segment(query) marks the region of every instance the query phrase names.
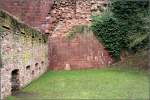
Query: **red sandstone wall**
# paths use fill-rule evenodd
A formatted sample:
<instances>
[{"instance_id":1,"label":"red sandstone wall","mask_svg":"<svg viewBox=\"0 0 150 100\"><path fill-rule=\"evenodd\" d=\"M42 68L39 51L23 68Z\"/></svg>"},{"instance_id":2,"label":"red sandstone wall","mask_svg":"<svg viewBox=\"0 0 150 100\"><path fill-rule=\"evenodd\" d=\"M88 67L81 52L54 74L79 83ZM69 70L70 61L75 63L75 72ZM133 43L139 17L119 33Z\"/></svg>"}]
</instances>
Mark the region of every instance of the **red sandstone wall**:
<instances>
[{"instance_id":1,"label":"red sandstone wall","mask_svg":"<svg viewBox=\"0 0 150 100\"><path fill-rule=\"evenodd\" d=\"M78 69L95 68L99 68L104 67L108 65L112 62L112 60L108 54L108 53L101 44L97 40L93 34L89 34L91 35L84 35L86 36L78 35L72 40L68 40L64 38L51 38L49 42L49 61L50 59L49 65L50 69L56 70L65 69L67 63L68 64L69 64L72 70L73 69Z\"/></svg>"},{"instance_id":2,"label":"red sandstone wall","mask_svg":"<svg viewBox=\"0 0 150 100\"><path fill-rule=\"evenodd\" d=\"M46 19L46 18L50 9L52 5L52 0L0 0L0 9L3 9L7 11L13 15L15 16L22 21L23 21L27 24L32 25L30 26L36 27L42 30L44 29L44 26L46 22L45 23Z\"/></svg>"},{"instance_id":3,"label":"red sandstone wall","mask_svg":"<svg viewBox=\"0 0 150 100\"><path fill-rule=\"evenodd\" d=\"M104 0L76 0L76 2L73 0L60 0L57 2L55 2L53 8L49 17L49 21L47 25L48 26L47 30L51 33L52 33L51 37L49 39L49 65L50 69L58 70L62 69L66 69L66 65L70 65L71 69L77 69L103 67L109 65L112 61L112 60L108 53L104 48L101 43L99 43L93 34L92 32L90 36L88 35L83 36L79 35L74 39L70 41L67 41L65 37L72 28L77 25L89 25L91 24L90 19L92 12L96 13L100 13L99 9L105 9L107 2Z\"/></svg>"},{"instance_id":4,"label":"red sandstone wall","mask_svg":"<svg viewBox=\"0 0 150 100\"><path fill-rule=\"evenodd\" d=\"M52 35L49 39L49 61L50 59L49 66L50 68L55 70L62 69L67 65L65 64L70 64L71 68L74 69L97 67L101 67L107 65L111 63L111 59L107 52L104 48L97 40L94 36L84 38L80 36L78 36L73 40L69 42L65 40L66 33L67 34L73 26L78 25L89 25L90 23L90 17L92 13L92 12L99 13L104 10L107 4L106 0L54 0L54 5L52 5L53 0L0 0L0 8L5 10L16 16L21 20L30 25L48 33L51 33ZM101 9L101 11L98 10Z\"/></svg>"}]
</instances>

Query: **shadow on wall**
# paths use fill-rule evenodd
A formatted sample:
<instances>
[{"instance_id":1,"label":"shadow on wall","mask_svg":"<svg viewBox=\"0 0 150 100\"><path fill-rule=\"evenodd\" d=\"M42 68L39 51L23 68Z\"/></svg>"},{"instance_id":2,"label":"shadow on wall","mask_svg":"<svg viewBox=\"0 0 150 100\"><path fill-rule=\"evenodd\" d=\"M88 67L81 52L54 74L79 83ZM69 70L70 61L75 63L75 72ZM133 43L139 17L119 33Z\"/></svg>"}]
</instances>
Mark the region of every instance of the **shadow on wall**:
<instances>
[{"instance_id":1,"label":"shadow on wall","mask_svg":"<svg viewBox=\"0 0 150 100\"><path fill-rule=\"evenodd\" d=\"M15 95L18 90L19 92L20 87L19 74L19 69L16 69L12 71L11 74L11 91L12 95Z\"/></svg>"}]
</instances>

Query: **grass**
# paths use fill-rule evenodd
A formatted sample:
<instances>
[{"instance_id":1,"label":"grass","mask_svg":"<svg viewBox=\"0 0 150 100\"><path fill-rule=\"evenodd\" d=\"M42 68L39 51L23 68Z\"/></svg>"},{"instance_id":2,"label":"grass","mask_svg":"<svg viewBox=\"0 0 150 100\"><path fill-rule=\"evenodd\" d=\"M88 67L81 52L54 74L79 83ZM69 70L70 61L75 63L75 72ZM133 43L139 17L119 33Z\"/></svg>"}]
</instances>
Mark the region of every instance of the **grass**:
<instances>
[{"instance_id":1,"label":"grass","mask_svg":"<svg viewBox=\"0 0 150 100\"><path fill-rule=\"evenodd\" d=\"M10 100L18 100L22 99L26 100L49 99L111 99L109 100L115 99L113 100L120 99L133 99L138 100L136 99L142 100L149 99L149 85L148 72L146 71L141 71L133 69L127 69L119 68L121 69L115 68L106 68L102 69L87 70L73 71L57 71L59 72L51 71L47 72L46 74L42 76L37 80L34 81L29 85L20 91L26 93L30 96L25 95L17 96L15 97L11 96L6 99Z\"/></svg>"}]
</instances>

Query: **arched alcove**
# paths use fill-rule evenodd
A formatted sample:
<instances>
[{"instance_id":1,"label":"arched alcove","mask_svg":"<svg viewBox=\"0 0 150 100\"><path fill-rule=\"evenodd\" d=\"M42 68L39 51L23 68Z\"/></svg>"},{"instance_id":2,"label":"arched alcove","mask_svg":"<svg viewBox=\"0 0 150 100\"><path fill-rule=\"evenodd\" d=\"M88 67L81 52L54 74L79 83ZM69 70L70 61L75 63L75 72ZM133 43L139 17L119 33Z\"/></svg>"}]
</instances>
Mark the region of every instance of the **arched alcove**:
<instances>
[{"instance_id":1,"label":"arched alcove","mask_svg":"<svg viewBox=\"0 0 150 100\"><path fill-rule=\"evenodd\" d=\"M19 69L16 69L12 71L11 74L11 91L12 95L16 95L14 94L19 90L20 86L19 75Z\"/></svg>"}]
</instances>

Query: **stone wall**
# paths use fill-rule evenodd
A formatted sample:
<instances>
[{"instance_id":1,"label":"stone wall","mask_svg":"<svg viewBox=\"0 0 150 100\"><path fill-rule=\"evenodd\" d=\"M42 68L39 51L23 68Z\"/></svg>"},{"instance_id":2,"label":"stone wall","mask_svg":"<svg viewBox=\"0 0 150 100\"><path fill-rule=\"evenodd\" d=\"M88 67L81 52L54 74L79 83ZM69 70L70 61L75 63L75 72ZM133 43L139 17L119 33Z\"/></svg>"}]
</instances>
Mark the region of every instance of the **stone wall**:
<instances>
[{"instance_id":1,"label":"stone wall","mask_svg":"<svg viewBox=\"0 0 150 100\"><path fill-rule=\"evenodd\" d=\"M38 29L43 31L44 30L44 26L46 22L45 23L46 19L46 18L50 9L51 9L52 3L53 0L0 0L0 9L3 9L14 15L18 18L18 20L24 21L25 23L29 25L37 28Z\"/></svg>"},{"instance_id":2,"label":"stone wall","mask_svg":"<svg viewBox=\"0 0 150 100\"><path fill-rule=\"evenodd\" d=\"M75 63L83 63L81 64L76 65L77 69L78 68L80 67L85 68L89 66L91 67L107 65L110 64L111 59L107 52L104 48L101 43L98 43L98 42L94 35L91 35L93 36L87 38L83 38L84 42L84 46L82 43L82 36L78 36L75 38L80 37L75 43L73 42L74 40L66 42L65 38L66 36L73 27L77 25L90 25L91 23L91 18L90 18L93 13L96 14L101 14L106 8L108 3L107 0L31 0L7 0L9 1L0 0L1 4L0 3L0 8L4 9L17 16L21 16L19 18L28 24L32 26L38 26L40 30L40 31L44 31L45 33L49 34L49 54L48 56L50 60L49 64L49 68L54 69L62 69L66 66L66 62L75 67ZM87 53L89 53L94 54L93 57L94 59L95 55L104 54L106 54L101 60L105 59L107 61L103 63L105 64L100 63L101 61L99 63L92 60L87 60L87 59L90 54ZM91 44L88 43L93 43L91 48L88 50L83 49L85 48L89 48ZM75 59L68 62L68 55L70 55L69 59ZM68 51L70 50L71 51L64 54L61 52ZM69 54L74 50L78 53L75 53ZM84 54L79 51L84 51L85 50L85 54ZM74 44L80 44L78 46L74 46ZM18 11L15 9L18 9L20 8L22 9ZM57 50L57 52L53 52L52 50ZM68 43L70 46L65 47ZM63 58L65 58L63 60L59 60ZM88 52L90 51L89 50L94 50L92 51ZM56 66L61 66L59 67Z\"/></svg>"},{"instance_id":3,"label":"stone wall","mask_svg":"<svg viewBox=\"0 0 150 100\"><path fill-rule=\"evenodd\" d=\"M53 70L68 70L81 69L96 68L100 68L105 67L110 64L111 64L112 60L108 53L95 37L92 33L88 33L88 35L86 34L78 34L72 39L68 39L61 37L57 38L59 37L51 38L49 41L49 62L49 68Z\"/></svg>"},{"instance_id":4,"label":"stone wall","mask_svg":"<svg viewBox=\"0 0 150 100\"><path fill-rule=\"evenodd\" d=\"M47 18L48 23L47 21L46 29L47 33L51 33L55 38L58 34L58 36L64 36L73 26L83 24L87 25L90 24L91 19L91 15L94 14L99 14L105 10L107 6L108 3L107 0L54 0L54 2L52 8L49 13L49 16Z\"/></svg>"},{"instance_id":5,"label":"stone wall","mask_svg":"<svg viewBox=\"0 0 150 100\"><path fill-rule=\"evenodd\" d=\"M91 16L93 13L96 14L100 14L106 9L108 2L105 0L54 0L54 3L52 9L48 18L49 18L47 26L47 33L50 33L51 35L49 38L49 44L50 42L49 51L49 58L50 63L49 65L50 69L58 70L61 69L65 69L66 65L71 67L71 69L92 68L102 67L106 66L110 64L112 60L108 53L104 48L101 43L99 43L93 34L92 32L90 36L88 35L80 36L80 34L70 41L67 41L65 37L67 36L70 31L74 26L78 26L83 25L90 26L91 22Z\"/></svg>"},{"instance_id":6,"label":"stone wall","mask_svg":"<svg viewBox=\"0 0 150 100\"><path fill-rule=\"evenodd\" d=\"M20 87L18 88L21 88L25 86L31 82L33 80L37 78L45 72L47 71L48 61L47 59L48 53L47 54L48 49L46 41L46 36L35 30L29 27L24 24L18 22L12 17L3 11L0 11L0 52L2 65L0 69L1 77L1 84L0 89L1 87L0 95L1 93L0 97L3 98L11 94L12 85L11 81L12 75L11 77L12 71L13 71L17 69L19 72L18 71L19 77L19 81ZM14 28L14 26L16 22L16 26Z\"/></svg>"}]
</instances>

